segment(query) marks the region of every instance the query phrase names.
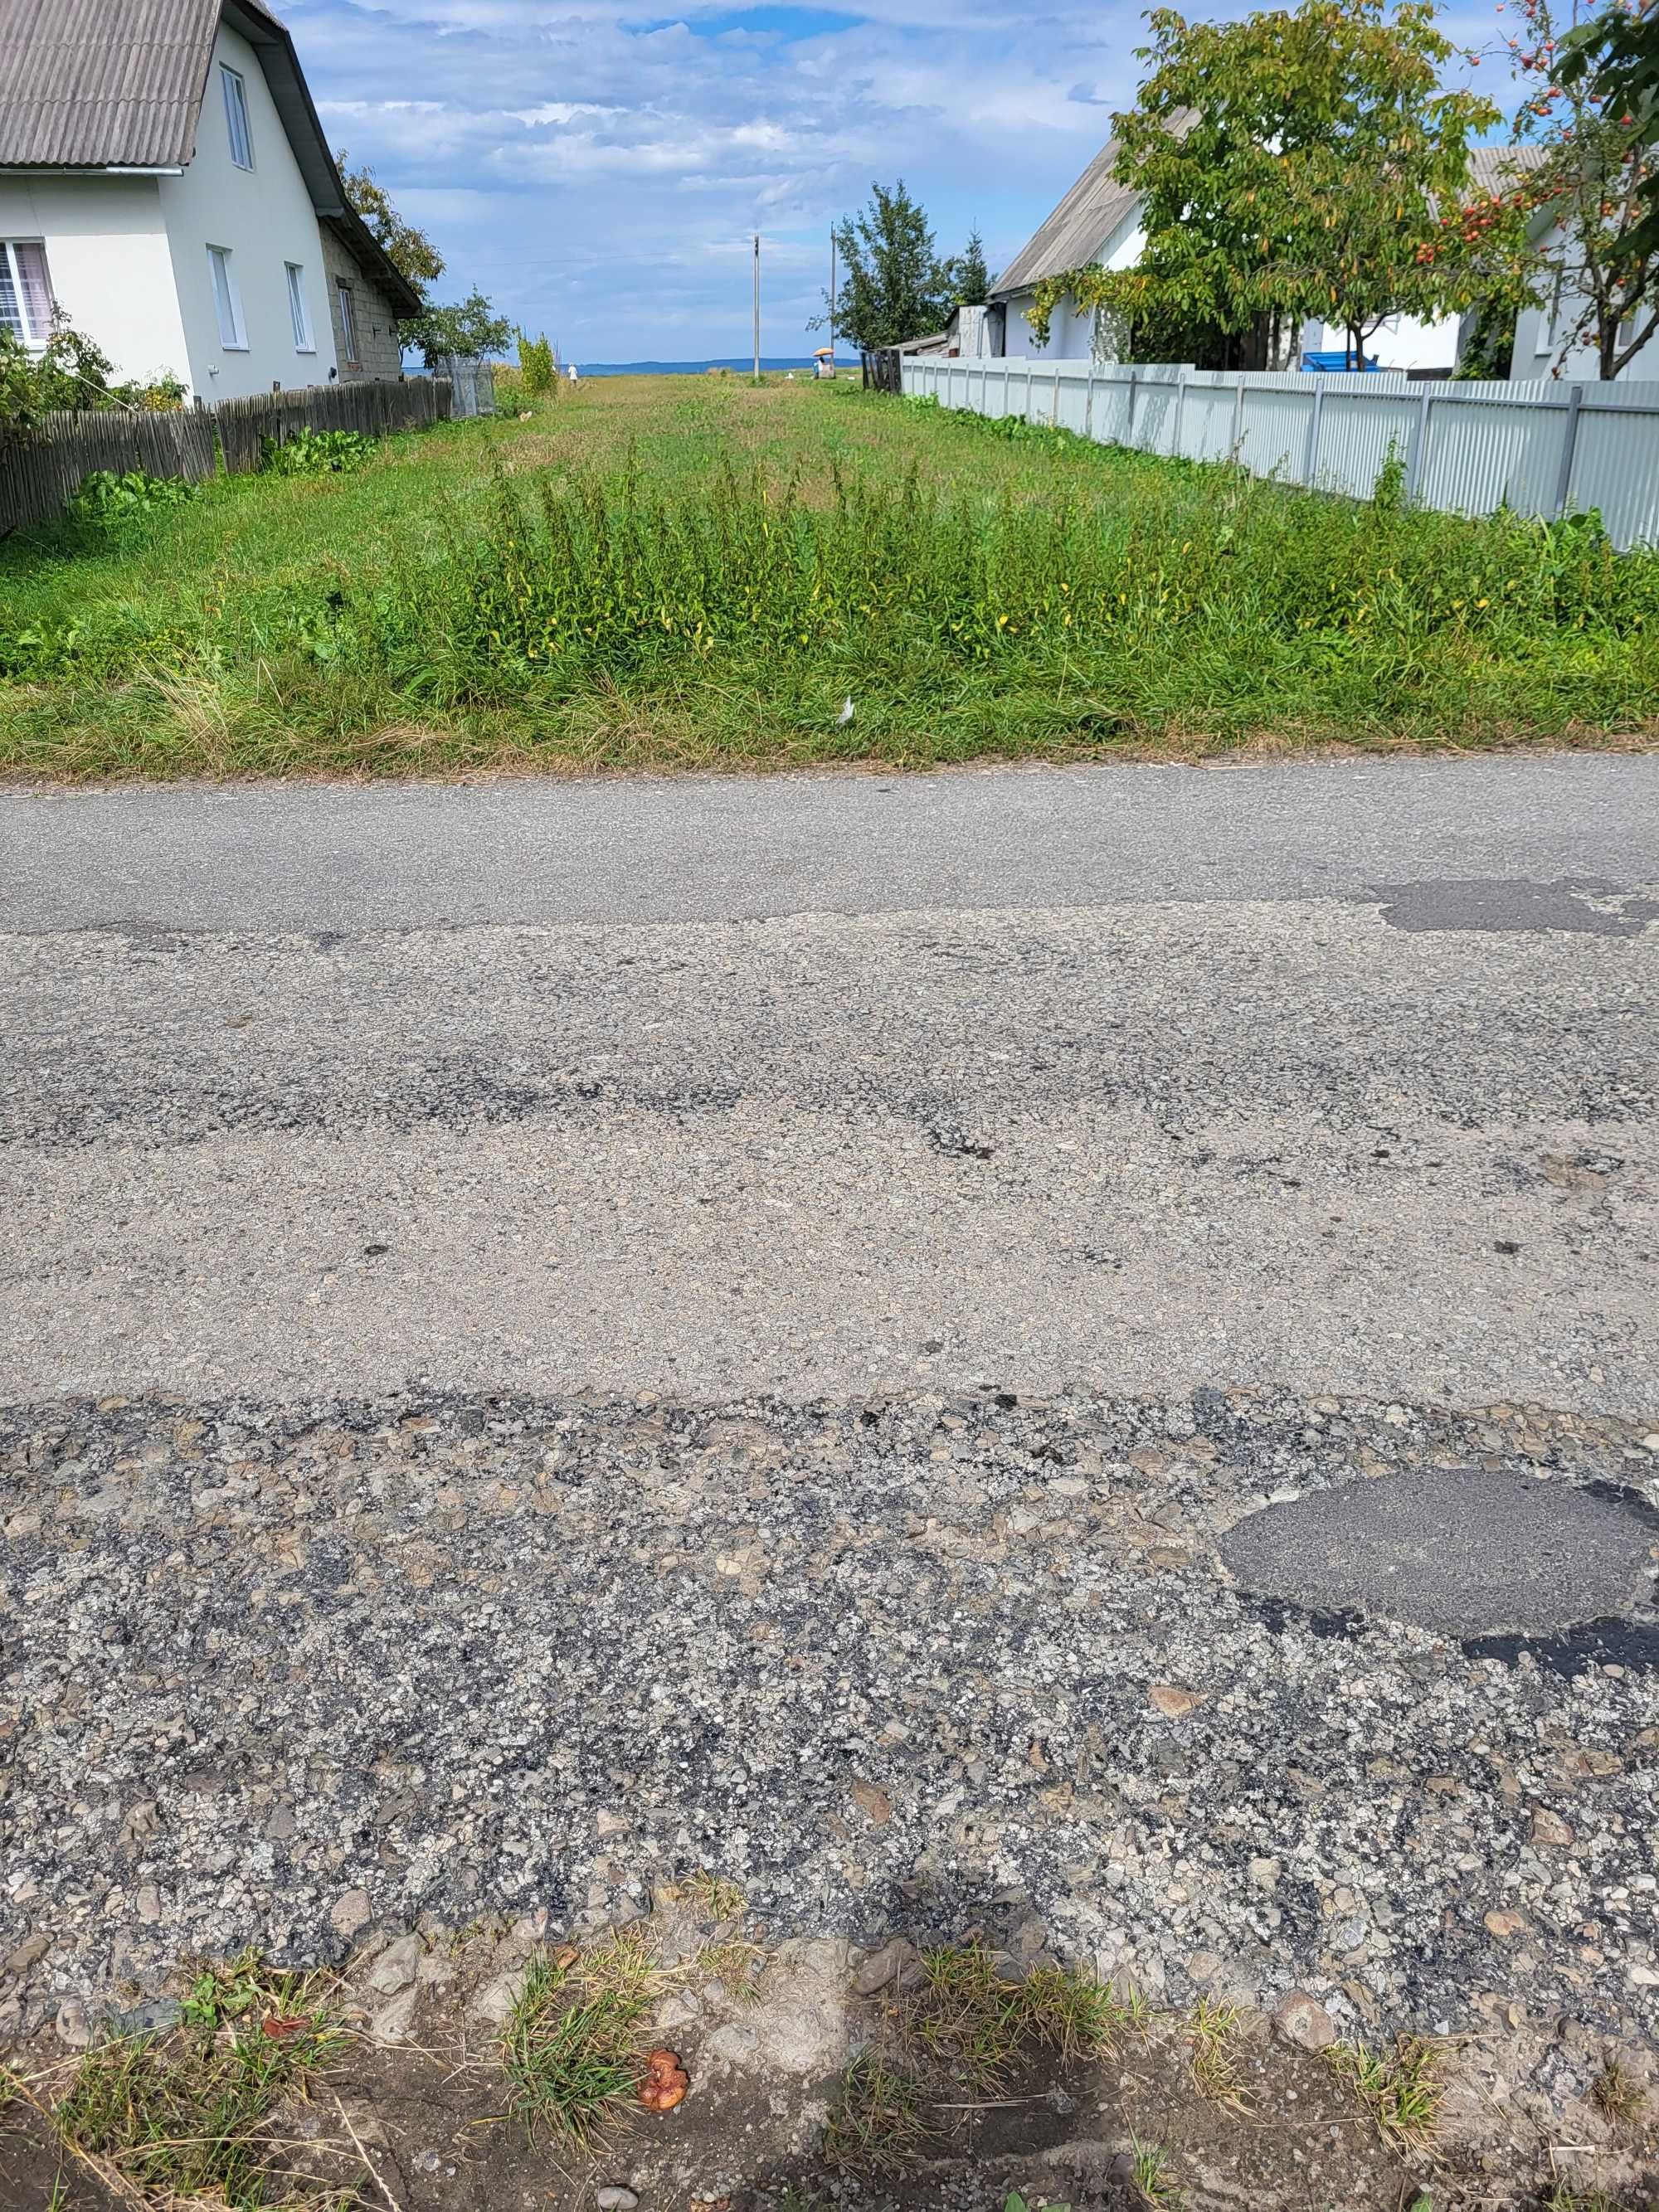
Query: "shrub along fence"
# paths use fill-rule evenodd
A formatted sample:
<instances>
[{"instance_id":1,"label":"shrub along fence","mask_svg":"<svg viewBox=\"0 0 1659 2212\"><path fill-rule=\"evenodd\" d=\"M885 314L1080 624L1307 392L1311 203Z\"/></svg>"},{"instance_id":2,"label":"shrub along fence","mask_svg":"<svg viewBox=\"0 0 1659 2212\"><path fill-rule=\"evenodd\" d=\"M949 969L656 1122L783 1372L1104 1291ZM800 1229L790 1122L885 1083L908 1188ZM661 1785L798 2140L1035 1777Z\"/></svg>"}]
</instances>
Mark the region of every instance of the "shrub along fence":
<instances>
[{"instance_id":1,"label":"shrub along fence","mask_svg":"<svg viewBox=\"0 0 1659 2212\"><path fill-rule=\"evenodd\" d=\"M152 477L200 482L216 473L221 459L228 474L257 470L265 438L281 444L300 429L354 431L377 437L450 419L453 388L447 378L416 378L403 381L335 383L222 401L216 406L163 412L132 411L122 408L48 414L26 439L0 448L0 534L59 514L88 476L105 470L121 474L140 470Z\"/></svg>"},{"instance_id":2,"label":"shrub along fence","mask_svg":"<svg viewBox=\"0 0 1659 2212\"><path fill-rule=\"evenodd\" d=\"M1596 509L1617 546L1659 543L1659 382L1590 383L1548 380L1414 382L1394 373L1205 372L1178 365L1137 366L1018 358L950 359L904 357L902 390L991 417L1012 416L1146 452L1191 459L1233 460L1256 474L1369 500L1391 452L1404 467L1406 495L1419 505L1477 517L1505 508L1547 520Z\"/></svg>"}]
</instances>

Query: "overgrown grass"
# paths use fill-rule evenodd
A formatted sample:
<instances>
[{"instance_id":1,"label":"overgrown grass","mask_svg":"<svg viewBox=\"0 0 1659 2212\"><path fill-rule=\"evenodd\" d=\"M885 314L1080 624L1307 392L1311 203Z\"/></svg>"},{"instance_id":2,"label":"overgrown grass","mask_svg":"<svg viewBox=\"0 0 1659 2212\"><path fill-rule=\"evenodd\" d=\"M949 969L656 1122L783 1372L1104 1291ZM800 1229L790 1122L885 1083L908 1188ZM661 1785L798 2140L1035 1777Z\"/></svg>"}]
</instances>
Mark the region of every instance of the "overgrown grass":
<instances>
[{"instance_id":1,"label":"overgrown grass","mask_svg":"<svg viewBox=\"0 0 1659 2212\"><path fill-rule=\"evenodd\" d=\"M1186 2029L1194 2083L1210 2102L1242 2114L1249 2110L1249 2100L1240 2064L1239 2041L1242 2017L1240 2008L1232 2002L1200 1999L1188 2018Z\"/></svg>"},{"instance_id":2,"label":"overgrown grass","mask_svg":"<svg viewBox=\"0 0 1659 2212\"><path fill-rule=\"evenodd\" d=\"M1021 1981L1005 1977L993 1952L980 1942L923 1949L916 1983L885 2002L878 2037L848 2069L823 2140L830 2164L890 2172L907 2162L925 2138L943 2135L982 2101L1000 2099L1040 2049L1072 2061L1097 2061L1110 2054L1133 2021L1130 2009L1106 1986L1071 1968L1042 1966Z\"/></svg>"},{"instance_id":3,"label":"overgrown grass","mask_svg":"<svg viewBox=\"0 0 1659 2212\"><path fill-rule=\"evenodd\" d=\"M329 2212L356 2201L356 2191L307 2181L293 2171L293 2147L275 2140L271 2124L281 2101L303 2094L339 2044L315 1979L272 1972L252 1956L198 1978L185 2007L185 2025L176 2034L122 2038L88 2051L50 2116L64 2148L137 2202L221 2203L245 2212L282 2205Z\"/></svg>"},{"instance_id":4,"label":"overgrown grass","mask_svg":"<svg viewBox=\"0 0 1659 2212\"><path fill-rule=\"evenodd\" d=\"M1057 431L1024 435L851 389L641 380L599 382L514 419L393 439L349 477L237 480L122 526L0 548L0 766L56 775L449 769L477 765L750 765L867 758L923 763L1001 754L1192 753L1237 746L1607 739L1659 734L1659 554L1615 555L1597 529L1388 511L1257 482L1227 466L1174 463L1095 447Z\"/></svg>"},{"instance_id":5,"label":"overgrown grass","mask_svg":"<svg viewBox=\"0 0 1659 2212\"><path fill-rule=\"evenodd\" d=\"M1004 1978L993 1953L981 1944L969 1943L922 1951L921 1984L890 2009L902 2038L979 2094L993 2094L1005 2085L1017 2064L1034 2046L1054 2050L1067 2059L1098 2059L1113 2050L1128 2022L1130 2014L1108 1987L1073 1970L1056 1966L1038 1967L1022 1981Z\"/></svg>"}]
</instances>

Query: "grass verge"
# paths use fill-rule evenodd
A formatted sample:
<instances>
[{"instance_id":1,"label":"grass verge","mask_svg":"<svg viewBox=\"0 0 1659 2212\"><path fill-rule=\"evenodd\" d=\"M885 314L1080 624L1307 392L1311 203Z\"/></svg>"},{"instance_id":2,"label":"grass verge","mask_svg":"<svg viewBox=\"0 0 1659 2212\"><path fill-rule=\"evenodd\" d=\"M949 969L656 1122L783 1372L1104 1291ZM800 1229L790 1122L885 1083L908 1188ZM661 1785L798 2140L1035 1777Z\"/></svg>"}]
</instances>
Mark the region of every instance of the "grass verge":
<instances>
[{"instance_id":1,"label":"grass verge","mask_svg":"<svg viewBox=\"0 0 1659 2212\"><path fill-rule=\"evenodd\" d=\"M656 1944L647 1925L621 1929L591 1950L534 1957L503 2037L503 2064L509 2087L508 2113L532 2137L576 2154L589 2154L611 2135L627 2112L637 2107L651 2045L646 2025L662 1984Z\"/></svg>"},{"instance_id":2,"label":"grass verge","mask_svg":"<svg viewBox=\"0 0 1659 2212\"><path fill-rule=\"evenodd\" d=\"M343 2040L325 2009L321 1980L272 1972L252 1955L198 1978L185 2004L184 2025L174 2034L120 2038L87 2051L49 2113L64 2150L94 2171L117 2195L136 2204L219 2203L243 2212L279 2206L334 2212L358 2200L356 2190L307 2179L303 2171L303 2145L285 2137L275 2125L284 2101L308 2095Z\"/></svg>"},{"instance_id":3,"label":"grass verge","mask_svg":"<svg viewBox=\"0 0 1659 2212\"><path fill-rule=\"evenodd\" d=\"M1390 2051L1375 2052L1364 2045L1337 2044L1326 2054L1332 2067L1363 2106L1384 2140L1402 2149L1420 2149L1432 2143L1438 2131L1442 2095L1439 2055L1434 2045L1420 2037L1401 2036Z\"/></svg>"},{"instance_id":4,"label":"grass verge","mask_svg":"<svg viewBox=\"0 0 1659 2212\"><path fill-rule=\"evenodd\" d=\"M517 420L392 439L349 475L231 480L125 526L0 546L0 768L48 776L443 773L474 769L736 768L872 760L917 765L1001 757L1190 756L1237 748L1642 741L1659 734L1659 553L1615 555L1593 522L1542 526L1363 507L1252 479L1230 466L1161 461L1048 431L1024 439L842 386L765 387L609 380Z\"/></svg>"}]
</instances>

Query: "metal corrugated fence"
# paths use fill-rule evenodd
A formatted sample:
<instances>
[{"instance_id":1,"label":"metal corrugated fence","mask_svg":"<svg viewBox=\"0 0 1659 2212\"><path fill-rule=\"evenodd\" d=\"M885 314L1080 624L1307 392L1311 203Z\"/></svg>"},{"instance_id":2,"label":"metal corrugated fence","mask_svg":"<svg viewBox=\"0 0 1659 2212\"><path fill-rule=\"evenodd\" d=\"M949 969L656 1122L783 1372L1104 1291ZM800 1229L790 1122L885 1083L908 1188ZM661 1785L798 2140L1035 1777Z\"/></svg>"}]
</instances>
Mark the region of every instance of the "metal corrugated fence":
<instances>
[{"instance_id":1,"label":"metal corrugated fence","mask_svg":"<svg viewBox=\"0 0 1659 2212\"><path fill-rule=\"evenodd\" d=\"M903 392L995 418L1011 415L1146 452L1194 459L1236 459L1255 474L1368 500L1391 453L1404 465L1411 497L1422 505L1476 517L1505 508L1547 520L1595 509L1619 546L1659 544L1659 382L1408 381L1401 374L1210 373L1177 365L1123 366L1018 359L945 360L905 356Z\"/></svg>"}]
</instances>

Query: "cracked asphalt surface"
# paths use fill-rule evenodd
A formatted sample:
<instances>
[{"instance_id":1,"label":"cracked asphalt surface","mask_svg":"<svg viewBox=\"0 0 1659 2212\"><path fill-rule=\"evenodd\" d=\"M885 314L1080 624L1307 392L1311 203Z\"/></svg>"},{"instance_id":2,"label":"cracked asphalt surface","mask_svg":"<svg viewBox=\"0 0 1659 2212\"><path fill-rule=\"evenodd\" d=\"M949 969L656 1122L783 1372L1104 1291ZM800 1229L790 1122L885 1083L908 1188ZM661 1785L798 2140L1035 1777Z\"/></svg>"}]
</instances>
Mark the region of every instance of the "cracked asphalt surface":
<instances>
[{"instance_id":1,"label":"cracked asphalt surface","mask_svg":"<svg viewBox=\"0 0 1659 2212\"><path fill-rule=\"evenodd\" d=\"M0 1125L4 1880L0 2025L40 2019L66 1993L141 2003L185 1950L339 1951L341 1899L363 1889L379 1925L457 1924L495 1908L599 1917L693 1864L729 1871L781 1925L856 1932L1028 1913L1054 1946L1155 1990L1313 1990L1340 2021L1455 2024L1507 1995L1634 2034L1653 2021L1659 1549L1659 759L1588 757L711 783L0 796Z\"/></svg>"}]
</instances>

